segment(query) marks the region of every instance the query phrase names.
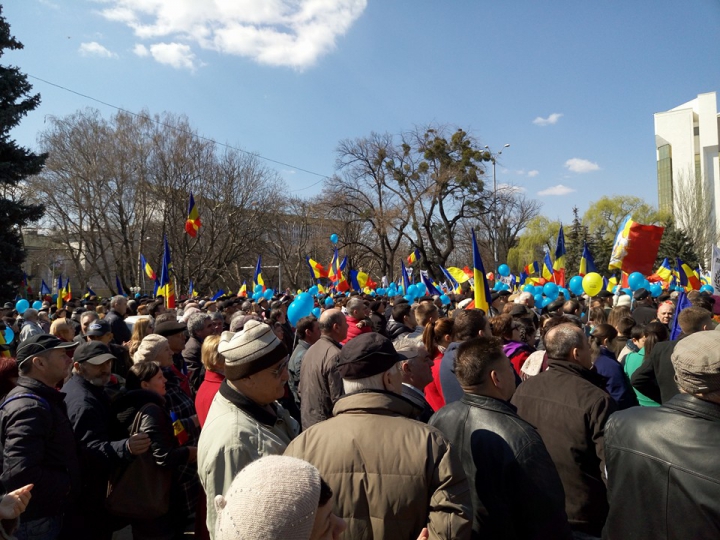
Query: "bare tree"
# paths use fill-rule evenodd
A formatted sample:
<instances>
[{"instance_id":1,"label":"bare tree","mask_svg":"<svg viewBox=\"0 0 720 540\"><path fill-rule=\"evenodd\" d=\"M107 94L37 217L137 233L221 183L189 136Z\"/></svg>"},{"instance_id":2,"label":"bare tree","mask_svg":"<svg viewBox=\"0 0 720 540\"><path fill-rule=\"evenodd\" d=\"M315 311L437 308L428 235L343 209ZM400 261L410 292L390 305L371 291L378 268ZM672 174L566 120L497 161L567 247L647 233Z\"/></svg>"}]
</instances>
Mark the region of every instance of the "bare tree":
<instances>
[{"instance_id":1,"label":"bare tree","mask_svg":"<svg viewBox=\"0 0 720 540\"><path fill-rule=\"evenodd\" d=\"M673 212L676 227L684 232L690 240L697 255L704 266L708 268L711 258L711 246L720 240L718 233L714 208L712 187L706 177L694 174L689 170L679 176L673 184Z\"/></svg>"}]
</instances>

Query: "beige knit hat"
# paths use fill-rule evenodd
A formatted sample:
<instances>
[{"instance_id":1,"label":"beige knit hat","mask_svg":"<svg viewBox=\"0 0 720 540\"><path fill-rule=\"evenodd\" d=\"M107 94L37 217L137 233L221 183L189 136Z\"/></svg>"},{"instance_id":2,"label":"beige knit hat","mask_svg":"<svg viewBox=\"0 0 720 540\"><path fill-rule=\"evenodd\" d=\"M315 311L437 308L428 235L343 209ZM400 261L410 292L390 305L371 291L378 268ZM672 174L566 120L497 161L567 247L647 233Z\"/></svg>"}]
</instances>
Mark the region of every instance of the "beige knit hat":
<instances>
[{"instance_id":1,"label":"beige knit hat","mask_svg":"<svg viewBox=\"0 0 720 540\"><path fill-rule=\"evenodd\" d=\"M277 337L269 325L255 320L251 320L245 323L243 331L234 333L230 332L223 332L217 351L225 357L225 375L228 380L236 380L246 377L263 370L283 360L288 354L286 347Z\"/></svg>"},{"instance_id":2,"label":"beige knit hat","mask_svg":"<svg viewBox=\"0 0 720 540\"><path fill-rule=\"evenodd\" d=\"M318 470L312 465L300 459L286 456L266 456L248 465L235 477L224 497L219 494L214 500L217 512L215 540L309 540L320 500L321 480Z\"/></svg>"},{"instance_id":3,"label":"beige knit hat","mask_svg":"<svg viewBox=\"0 0 720 540\"><path fill-rule=\"evenodd\" d=\"M133 362L138 363L144 361L154 361L158 354L168 346L168 339L158 334L149 334L143 338L138 348L133 357Z\"/></svg>"},{"instance_id":4,"label":"beige knit hat","mask_svg":"<svg viewBox=\"0 0 720 540\"><path fill-rule=\"evenodd\" d=\"M720 390L720 336L717 332L707 331L700 331L692 334L679 341L675 347L671 356L671 360L675 370L675 380L679 387L691 394L703 394L715 392Z\"/></svg>"}]
</instances>

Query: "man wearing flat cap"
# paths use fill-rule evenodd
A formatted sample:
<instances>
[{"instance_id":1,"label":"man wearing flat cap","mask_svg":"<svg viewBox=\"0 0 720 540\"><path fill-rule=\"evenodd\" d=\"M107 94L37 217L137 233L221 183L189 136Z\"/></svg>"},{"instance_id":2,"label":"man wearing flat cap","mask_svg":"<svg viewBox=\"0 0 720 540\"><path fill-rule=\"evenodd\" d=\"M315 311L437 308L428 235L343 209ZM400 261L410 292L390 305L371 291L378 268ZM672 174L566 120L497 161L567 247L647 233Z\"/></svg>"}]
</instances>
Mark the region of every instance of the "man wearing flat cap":
<instances>
[{"instance_id":1,"label":"man wearing flat cap","mask_svg":"<svg viewBox=\"0 0 720 540\"><path fill-rule=\"evenodd\" d=\"M64 514L73 505L81 491L80 468L73 431L63 400L64 394L56 390L69 374L72 361L65 350L77 346L76 342L63 342L55 336L40 334L30 337L20 344L16 354L19 376L16 387L10 391L0 407L0 444L2 448L2 466L0 480L3 490L9 492L33 483L32 497L23 516L23 521L15 534L19 538L33 538L54 539L59 536ZM36 531L44 531L40 536Z\"/></svg>"},{"instance_id":2,"label":"man wearing flat cap","mask_svg":"<svg viewBox=\"0 0 720 540\"><path fill-rule=\"evenodd\" d=\"M635 302L635 307L632 312L632 316L636 323L636 324L645 326L656 318L657 311L651 294L644 288L640 288L633 292L633 298Z\"/></svg>"},{"instance_id":3,"label":"man wearing flat cap","mask_svg":"<svg viewBox=\"0 0 720 540\"><path fill-rule=\"evenodd\" d=\"M147 434L138 433L124 439L113 441L110 435L113 423L110 399L104 390L110 380L113 363L117 360L107 345L97 340L80 344L73 355L74 374L63 387L68 415L72 425L81 459L82 491L79 504L75 505L64 521L64 530L69 537L79 537L91 530L98 540L111 539L113 531L109 524L111 520L104 506L104 500L107 494L107 485L111 472L116 468L129 464L134 456L146 452L150 446L150 439Z\"/></svg>"},{"instance_id":4,"label":"man wearing flat cap","mask_svg":"<svg viewBox=\"0 0 720 540\"><path fill-rule=\"evenodd\" d=\"M303 459L316 466L335 494L335 510L348 524L346 537L356 540L386 538L417 538L424 526L429 529L430 539L470 539L472 514L469 486L457 454L451 450L448 440L436 429L412 420L421 410L416 404L402 396L401 366L404 356L398 353L389 339L374 332L360 335L352 340L340 351L337 368L342 379L345 393L335 404L333 412L334 417L313 425L290 443L284 454Z\"/></svg>"},{"instance_id":5,"label":"man wearing flat cap","mask_svg":"<svg viewBox=\"0 0 720 540\"><path fill-rule=\"evenodd\" d=\"M696 540L720 539L720 469L717 458L720 445L720 332L697 332L678 342L673 351L671 359L680 393L658 407L637 407L616 413L606 424L605 445L610 510L602 538L631 538L638 540L686 538Z\"/></svg>"}]
</instances>

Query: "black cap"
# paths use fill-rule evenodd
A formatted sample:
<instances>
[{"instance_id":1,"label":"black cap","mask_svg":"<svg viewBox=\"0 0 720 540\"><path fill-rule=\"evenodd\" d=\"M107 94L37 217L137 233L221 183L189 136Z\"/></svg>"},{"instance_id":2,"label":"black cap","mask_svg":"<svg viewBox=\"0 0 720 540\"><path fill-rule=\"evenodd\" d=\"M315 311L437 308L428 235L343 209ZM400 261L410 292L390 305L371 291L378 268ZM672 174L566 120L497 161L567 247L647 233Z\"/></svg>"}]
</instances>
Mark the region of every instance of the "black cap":
<instances>
[{"instance_id":1,"label":"black cap","mask_svg":"<svg viewBox=\"0 0 720 540\"><path fill-rule=\"evenodd\" d=\"M23 341L17 349L16 360L18 365L22 364L24 361L37 355L55 349L64 349L76 347L78 343L73 341L69 342L64 342L54 336L47 334L37 334Z\"/></svg>"},{"instance_id":2,"label":"black cap","mask_svg":"<svg viewBox=\"0 0 720 540\"><path fill-rule=\"evenodd\" d=\"M82 363L86 362L93 365L100 365L108 361L116 358L111 352L108 346L100 342L95 341L93 342L87 342L80 345L75 352L73 359L75 362Z\"/></svg>"},{"instance_id":3,"label":"black cap","mask_svg":"<svg viewBox=\"0 0 720 540\"><path fill-rule=\"evenodd\" d=\"M530 309L526 305L522 304L514 304L509 314L513 317L521 317L531 314Z\"/></svg>"},{"instance_id":4,"label":"black cap","mask_svg":"<svg viewBox=\"0 0 720 540\"><path fill-rule=\"evenodd\" d=\"M491 295L491 301L494 301L493 302L502 296L509 296L512 294L508 291L506 290L503 290L499 291L492 291L490 297Z\"/></svg>"},{"instance_id":5,"label":"black cap","mask_svg":"<svg viewBox=\"0 0 720 540\"><path fill-rule=\"evenodd\" d=\"M164 321L155 325L153 333L166 337L182 332L186 330L186 324L181 322L171 321Z\"/></svg>"},{"instance_id":6,"label":"black cap","mask_svg":"<svg viewBox=\"0 0 720 540\"><path fill-rule=\"evenodd\" d=\"M78 307L73 310L73 315L79 315L85 312L86 310L86 309L82 307Z\"/></svg>"},{"instance_id":7,"label":"black cap","mask_svg":"<svg viewBox=\"0 0 720 540\"><path fill-rule=\"evenodd\" d=\"M101 337L107 334L112 332L111 324L104 320L100 319L93 322L89 325L85 335L88 336Z\"/></svg>"},{"instance_id":8,"label":"black cap","mask_svg":"<svg viewBox=\"0 0 720 540\"><path fill-rule=\"evenodd\" d=\"M601 298L609 298L614 296L612 292L605 290L607 289L602 289L596 296L596 297Z\"/></svg>"},{"instance_id":9,"label":"black cap","mask_svg":"<svg viewBox=\"0 0 720 540\"><path fill-rule=\"evenodd\" d=\"M638 300L642 300L650 296L650 293L644 288L638 288L638 289L634 291L633 295L634 299Z\"/></svg>"},{"instance_id":10,"label":"black cap","mask_svg":"<svg viewBox=\"0 0 720 540\"><path fill-rule=\"evenodd\" d=\"M389 339L375 332L363 334L352 339L340 350L337 366L338 372L342 378L350 380L362 379L385 372L398 362L407 359L405 355L398 353Z\"/></svg>"},{"instance_id":11,"label":"black cap","mask_svg":"<svg viewBox=\"0 0 720 540\"><path fill-rule=\"evenodd\" d=\"M552 302L546 307L547 312L550 313L554 312L558 310L564 305L565 301L560 299L557 299Z\"/></svg>"}]
</instances>

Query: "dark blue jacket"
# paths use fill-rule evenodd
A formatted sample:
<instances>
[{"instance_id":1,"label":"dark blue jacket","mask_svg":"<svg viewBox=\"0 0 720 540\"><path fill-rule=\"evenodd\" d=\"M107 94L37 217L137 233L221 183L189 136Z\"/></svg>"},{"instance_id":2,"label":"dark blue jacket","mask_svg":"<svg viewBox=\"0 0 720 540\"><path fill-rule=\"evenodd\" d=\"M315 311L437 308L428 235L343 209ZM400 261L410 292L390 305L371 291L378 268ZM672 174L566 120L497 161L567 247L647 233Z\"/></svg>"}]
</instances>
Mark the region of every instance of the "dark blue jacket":
<instances>
[{"instance_id":1,"label":"dark blue jacket","mask_svg":"<svg viewBox=\"0 0 720 540\"><path fill-rule=\"evenodd\" d=\"M602 352L594 361L595 371L607 379L606 390L615 401L618 406L618 410L623 410L633 406L638 406L637 398L633 390L629 380L623 369L623 367L615 358L612 352L603 347Z\"/></svg>"},{"instance_id":2,"label":"dark blue jacket","mask_svg":"<svg viewBox=\"0 0 720 540\"><path fill-rule=\"evenodd\" d=\"M74 502L80 490L80 471L76 443L63 399L64 394L34 379L20 376L16 387L9 392L5 399L6 404L0 410L0 444L2 448L2 469L0 473L0 481L2 492L8 492L33 483L32 497L22 517L25 522L60 515ZM32 394L40 398L22 397L8 401L18 394Z\"/></svg>"}]
</instances>

